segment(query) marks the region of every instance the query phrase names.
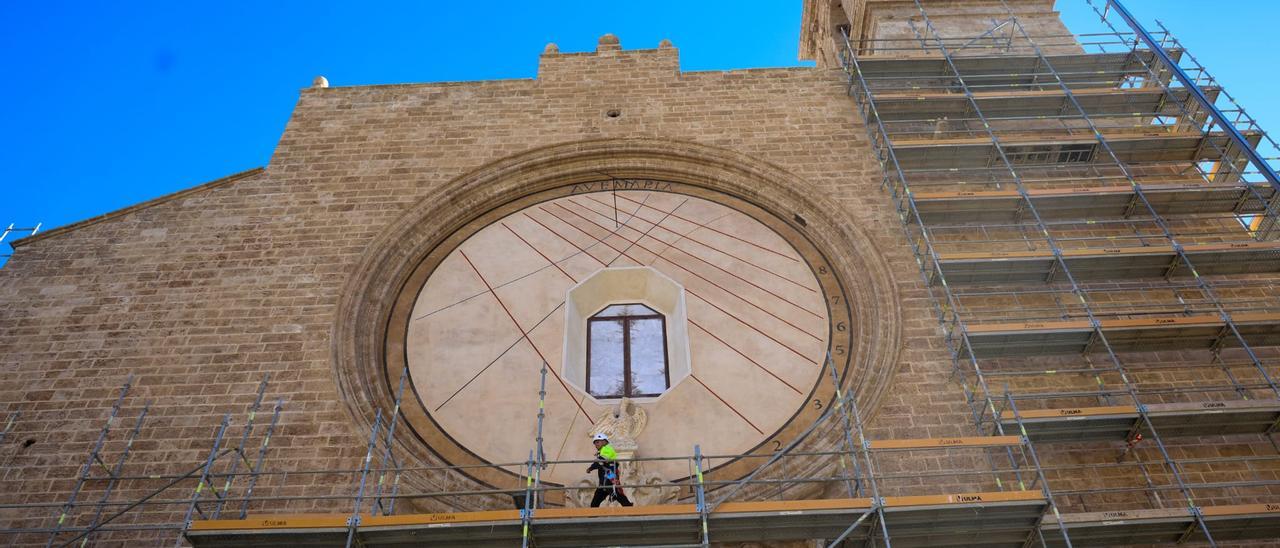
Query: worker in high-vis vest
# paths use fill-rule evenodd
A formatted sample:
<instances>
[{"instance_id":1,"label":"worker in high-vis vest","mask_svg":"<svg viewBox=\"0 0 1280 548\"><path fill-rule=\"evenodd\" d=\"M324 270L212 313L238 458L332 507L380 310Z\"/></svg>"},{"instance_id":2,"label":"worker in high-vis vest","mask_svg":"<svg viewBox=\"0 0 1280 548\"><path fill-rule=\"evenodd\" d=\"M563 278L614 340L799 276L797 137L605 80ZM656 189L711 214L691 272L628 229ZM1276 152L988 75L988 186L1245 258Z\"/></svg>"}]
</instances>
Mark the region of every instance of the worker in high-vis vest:
<instances>
[{"instance_id":1,"label":"worker in high-vis vest","mask_svg":"<svg viewBox=\"0 0 1280 548\"><path fill-rule=\"evenodd\" d=\"M595 462L588 468L588 472L596 471L598 476L598 487L595 491L590 507L599 507L606 498L617 501L623 506L628 507L634 505L626 496L621 485L617 460L617 452L609 443L607 436L603 434L596 434L593 438L593 445L597 451Z\"/></svg>"}]
</instances>

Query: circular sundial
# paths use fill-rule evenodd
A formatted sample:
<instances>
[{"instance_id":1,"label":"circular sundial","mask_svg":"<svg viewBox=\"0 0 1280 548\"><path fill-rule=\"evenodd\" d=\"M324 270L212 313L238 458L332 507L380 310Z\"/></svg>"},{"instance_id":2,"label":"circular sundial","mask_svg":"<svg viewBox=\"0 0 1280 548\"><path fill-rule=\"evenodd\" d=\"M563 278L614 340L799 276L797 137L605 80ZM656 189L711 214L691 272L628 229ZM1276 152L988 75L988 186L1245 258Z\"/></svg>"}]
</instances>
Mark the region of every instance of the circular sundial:
<instances>
[{"instance_id":1,"label":"circular sundial","mask_svg":"<svg viewBox=\"0 0 1280 548\"><path fill-rule=\"evenodd\" d=\"M408 364L410 382L405 407L419 403L404 425L443 459L454 465L524 462L534 445L541 370L547 364L544 452L550 461L591 459L590 433L626 397L645 413L646 425L635 437L638 457L690 456L696 443L705 455L767 454L790 442L826 408L832 390L825 364L829 351L842 374L848 363L850 310L826 260L796 226L742 199L701 187L665 181L631 180L572 184L530 195L479 215L430 251L402 291L401 308L388 330L387 374ZM583 478L584 465L564 465L543 471L543 481L567 484ZM759 460L721 458L710 461L722 474L745 474ZM689 475L687 462L648 465L649 469L671 480Z\"/></svg>"}]
</instances>

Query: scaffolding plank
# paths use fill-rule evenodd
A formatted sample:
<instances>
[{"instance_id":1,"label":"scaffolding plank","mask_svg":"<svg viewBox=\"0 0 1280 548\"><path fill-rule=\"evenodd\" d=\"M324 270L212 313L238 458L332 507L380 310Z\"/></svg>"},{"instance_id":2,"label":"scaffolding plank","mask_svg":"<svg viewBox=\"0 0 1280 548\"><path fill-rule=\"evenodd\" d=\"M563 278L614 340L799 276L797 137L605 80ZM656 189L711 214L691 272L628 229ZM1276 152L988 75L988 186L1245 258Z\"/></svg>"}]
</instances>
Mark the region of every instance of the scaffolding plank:
<instances>
[{"instance_id":1,"label":"scaffolding plank","mask_svg":"<svg viewBox=\"0 0 1280 548\"><path fill-rule=\"evenodd\" d=\"M1154 245L1077 249L1064 250L1061 255L1076 280L1090 280L1124 278L1153 278L1191 275L1190 270L1177 260L1175 249L1169 245ZM938 260L949 284L979 283L1046 282L1058 264L1051 251L1045 250L1013 251L939 253ZM1219 243L1187 245L1182 247L1201 275L1211 275L1280 272L1280 242L1239 241Z\"/></svg>"},{"instance_id":2,"label":"scaffolding plank","mask_svg":"<svg viewBox=\"0 0 1280 548\"><path fill-rule=\"evenodd\" d=\"M1175 543L1180 539L1188 528L1195 526L1195 518L1187 508L1150 509L1064 514L1062 519L1074 545L1097 545ZM1061 533L1061 527L1056 520L1046 520L1042 527L1044 537L1050 546L1065 546Z\"/></svg>"},{"instance_id":3,"label":"scaffolding plank","mask_svg":"<svg viewBox=\"0 0 1280 548\"><path fill-rule=\"evenodd\" d=\"M959 494L939 496L920 496L886 497L886 520L894 546L907 547L952 546L1021 546L1034 531L1047 506L1041 492L1033 491L1011 491L1005 492Z\"/></svg>"},{"instance_id":4,"label":"scaffolding plank","mask_svg":"<svg viewBox=\"0 0 1280 548\"><path fill-rule=\"evenodd\" d=\"M1270 431L1280 417L1280 400L1232 400L1147 405L1147 415L1162 437L1219 435L1264 433ZM1150 434L1135 405L1117 406L1028 410L1020 412L1019 416L1029 438L1038 442L1070 442L1100 440L1124 441L1135 431ZM1012 411L1004 410L999 418L1004 427L1016 429L1019 423Z\"/></svg>"},{"instance_id":5,"label":"scaffolding plank","mask_svg":"<svg viewBox=\"0 0 1280 548\"><path fill-rule=\"evenodd\" d=\"M980 358L1070 353L1081 353L1089 350L1093 329L1087 320L1041 321L990 323L969 323L966 327L970 350ZM1234 337L1219 342L1219 334L1226 324L1217 315L1202 315L1113 319L1101 319L1100 324L1112 347L1118 351L1161 350L1208 348L1218 342L1235 345ZM1246 341L1253 346L1280 346L1280 314L1261 312L1232 313L1233 321Z\"/></svg>"},{"instance_id":6,"label":"scaffolding plank","mask_svg":"<svg viewBox=\"0 0 1280 548\"><path fill-rule=\"evenodd\" d=\"M1077 545L1101 545L1169 543L1179 541L1187 531L1193 531L1185 542L1205 542L1204 534L1196 527L1195 519L1188 508L1152 509L1064 514L1062 519L1068 529L1072 542ZM1280 535L1280 504L1262 504L1210 506L1199 508L1216 541L1275 538ZM1059 527L1055 520L1046 520L1042 528L1046 540L1052 546L1064 546Z\"/></svg>"},{"instance_id":7,"label":"scaffolding plank","mask_svg":"<svg viewBox=\"0 0 1280 548\"><path fill-rule=\"evenodd\" d=\"M1181 116L1181 106L1193 100L1188 90L1179 88L1171 90L1169 98L1163 89L1156 87L1134 88L1101 87L1072 90L1072 95L1089 116ZM961 119L971 116L969 98L958 92L892 92L873 94L880 119L889 122L912 120ZM1013 90L978 92L973 95L984 115L990 118L1020 118L1061 116L1065 112L1076 114L1074 107L1060 88L1043 90ZM1205 93L1214 99L1219 93L1219 88L1204 88Z\"/></svg>"},{"instance_id":8,"label":"scaffolding plank","mask_svg":"<svg viewBox=\"0 0 1280 548\"><path fill-rule=\"evenodd\" d=\"M1217 133L1206 135L1196 132L1151 131L1147 132L1103 132L1106 139L1118 159L1126 163L1222 161L1232 161L1240 155L1227 136ZM985 136L939 139L893 139L892 146L897 160L904 169L915 170L965 169L990 167L996 157L991 139ZM1012 134L996 131L997 135L1014 162L1018 162L1016 155L1020 150L1029 153L1050 153L1066 147L1096 147L1098 141L1092 135ZM1093 163L1113 163L1111 156L1095 150L1086 156ZM1257 131L1245 134L1254 145L1262 136ZM1063 165L1074 165L1088 163L1072 161Z\"/></svg>"},{"instance_id":9,"label":"scaffolding plank","mask_svg":"<svg viewBox=\"0 0 1280 548\"><path fill-rule=\"evenodd\" d=\"M1157 59L1151 51L1141 50L1128 52L1060 54L1046 56L1065 83L1073 87L1119 87L1128 77L1147 75L1147 67ZM990 56L963 56L954 58L955 66L973 91L1015 89L1031 86L1046 88L1057 86L1056 80L1047 77L1041 57L1034 55L994 55ZM940 55L859 56L858 63L862 75L875 88L910 89L923 81L936 80L943 83L955 83L955 73L951 65ZM1169 54L1178 60L1183 52L1179 49L1168 49Z\"/></svg>"},{"instance_id":10,"label":"scaffolding plank","mask_svg":"<svg viewBox=\"0 0 1280 548\"><path fill-rule=\"evenodd\" d=\"M891 450L932 449L954 447L1013 447L1022 445L1022 439L1017 436L993 436L989 437L936 438L926 439L878 440L870 441L870 450Z\"/></svg>"},{"instance_id":11,"label":"scaffolding plank","mask_svg":"<svg viewBox=\"0 0 1280 548\"><path fill-rule=\"evenodd\" d=\"M1174 215L1208 213L1227 213L1250 214L1263 212L1265 203L1270 203L1276 192L1268 184L1254 184L1251 189L1243 184L1195 184L1141 184L1141 191L1159 215ZM1016 189L973 191L966 190L917 192L913 194L917 209L925 223L1008 222L1017 220L1022 197ZM1028 193L1042 219L1053 220L1107 217L1122 217L1136 198L1134 189L1130 184L1092 187L1031 189Z\"/></svg>"},{"instance_id":12,"label":"scaffolding plank","mask_svg":"<svg viewBox=\"0 0 1280 548\"><path fill-rule=\"evenodd\" d=\"M1018 546L1033 530L1047 504L1039 490L898 497L885 498L886 523L893 527L894 542L907 546ZM682 505L617 508L542 509L537 511L532 527L539 547L596 545L651 545L667 543L696 543L701 524L695 506ZM722 503L708 518L712 538L726 542L757 540L799 540L833 538L872 509L871 499L853 499L739 502ZM454 546L509 546L521 539L521 524L518 510L465 513L364 517L356 534L359 545L404 546L443 544ZM346 515L317 515L313 516L257 516L244 520L196 521L186 535L195 547L299 545L314 546L342 546L346 536ZM859 539L874 535L871 520L866 520L852 538Z\"/></svg>"}]
</instances>

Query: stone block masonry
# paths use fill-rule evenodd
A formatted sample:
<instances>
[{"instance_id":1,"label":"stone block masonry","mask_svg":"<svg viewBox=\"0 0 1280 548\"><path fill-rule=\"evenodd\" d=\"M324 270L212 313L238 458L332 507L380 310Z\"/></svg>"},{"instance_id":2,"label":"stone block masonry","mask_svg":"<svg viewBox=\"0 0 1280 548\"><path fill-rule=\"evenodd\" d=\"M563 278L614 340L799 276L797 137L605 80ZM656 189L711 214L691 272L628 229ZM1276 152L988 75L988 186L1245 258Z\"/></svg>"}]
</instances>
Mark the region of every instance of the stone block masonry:
<instances>
[{"instance_id":1,"label":"stone block masonry","mask_svg":"<svg viewBox=\"0 0 1280 548\"><path fill-rule=\"evenodd\" d=\"M163 476L184 471L204 458L222 413L243 414L263 373L272 373L267 401L284 396L284 414L267 464L267 470L352 469L358 466L367 432L351 415L335 382L330 338L341 288L370 241L412 204L431 199L445 183L497 160L549 145L586 141L668 140L724 149L768 162L806 182L802 190L839 206L887 258L898 286L905 340L895 388L885 392L879 431L895 435L954 436L969 431L966 408L946 379L949 365L902 233L878 189L879 175L838 70L802 68L680 73L677 49L624 50L606 38L595 53L544 54L536 80L314 88L305 89L268 167L19 241L14 258L0 273L0 394L3 410L24 413L0 454L4 461L0 503L63 502L121 383L132 372L136 387L121 415L132 418L144 400L155 401L140 443L135 446L130 469ZM302 495L310 498L265 509L274 512L347 511L348 502L327 502L321 497L350 492L350 478L299 475L286 485L267 483L256 493ZM0 510L5 527L52 527L57 508ZM122 533L94 537L103 542L171 533ZM120 501L146 492L143 486L116 494ZM173 513L154 512L146 519L175 521ZM43 535L26 535L14 541L41 544Z\"/></svg>"}]
</instances>

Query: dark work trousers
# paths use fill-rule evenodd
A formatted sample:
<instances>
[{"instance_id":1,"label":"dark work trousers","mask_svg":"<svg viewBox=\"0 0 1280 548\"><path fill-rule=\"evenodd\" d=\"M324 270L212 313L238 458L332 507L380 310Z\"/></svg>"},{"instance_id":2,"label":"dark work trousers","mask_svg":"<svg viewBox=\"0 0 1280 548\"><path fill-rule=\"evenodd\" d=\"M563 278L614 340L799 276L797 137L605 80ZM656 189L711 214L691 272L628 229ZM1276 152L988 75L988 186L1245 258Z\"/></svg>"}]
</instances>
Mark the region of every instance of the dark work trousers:
<instances>
[{"instance_id":1,"label":"dark work trousers","mask_svg":"<svg viewBox=\"0 0 1280 548\"><path fill-rule=\"evenodd\" d=\"M607 497L614 493L614 488L611 486L601 486L596 489L591 503L591 507L599 507ZM634 505L625 495L620 492L614 497L622 506L627 507Z\"/></svg>"},{"instance_id":2,"label":"dark work trousers","mask_svg":"<svg viewBox=\"0 0 1280 548\"><path fill-rule=\"evenodd\" d=\"M622 506L627 507L634 505L625 495L621 488L615 488L613 480L609 479L607 475L612 475L616 478L619 477L617 463L599 459L588 469L597 471L599 487L595 491L590 507L599 507L605 499L612 495Z\"/></svg>"}]
</instances>

